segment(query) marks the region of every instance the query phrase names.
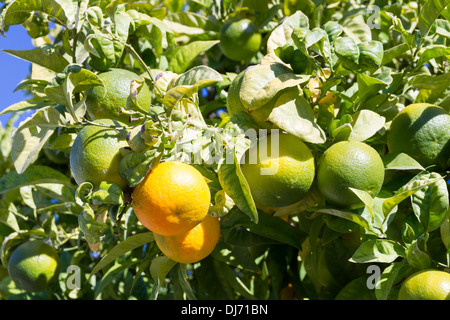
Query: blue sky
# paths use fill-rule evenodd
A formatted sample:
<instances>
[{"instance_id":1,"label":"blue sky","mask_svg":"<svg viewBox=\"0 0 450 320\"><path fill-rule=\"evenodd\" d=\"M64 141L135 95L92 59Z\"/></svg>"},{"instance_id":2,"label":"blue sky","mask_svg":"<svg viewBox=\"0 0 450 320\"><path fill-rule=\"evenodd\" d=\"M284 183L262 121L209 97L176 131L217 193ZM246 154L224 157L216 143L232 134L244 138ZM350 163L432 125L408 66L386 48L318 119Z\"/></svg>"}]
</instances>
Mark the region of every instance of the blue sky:
<instances>
[{"instance_id":1,"label":"blue sky","mask_svg":"<svg viewBox=\"0 0 450 320\"><path fill-rule=\"evenodd\" d=\"M12 92L20 82L26 78L30 70L30 63L0 51L0 111L15 103L27 99L23 91ZM27 33L26 29L20 25L10 26L9 30L5 33L6 37L0 36L0 49L25 50L34 48L30 38ZM0 122L4 126L11 116L11 114L7 114L3 115L0 115ZM29 113L22 116L18 121L22 121L24 117L29 116Z\"/></svg>"}]
</instances>

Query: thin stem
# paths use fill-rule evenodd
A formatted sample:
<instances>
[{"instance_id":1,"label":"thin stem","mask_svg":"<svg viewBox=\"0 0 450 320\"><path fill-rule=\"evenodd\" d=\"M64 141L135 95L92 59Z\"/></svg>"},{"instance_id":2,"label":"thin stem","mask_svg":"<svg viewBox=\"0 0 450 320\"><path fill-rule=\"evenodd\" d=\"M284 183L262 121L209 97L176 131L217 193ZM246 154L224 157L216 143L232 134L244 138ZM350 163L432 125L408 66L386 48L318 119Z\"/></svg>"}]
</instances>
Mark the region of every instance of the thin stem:
<instances>
[{"instance_id":1,"label":"thin stem","mask_svg":"<svg viewBox=\"0 0 450 320\"><path fill-rule=\"evenodd\" d=\"M138 61L141 66L145 69L147 73L159 96L163 99L164 95L161 90L156 83L156 82L151 73L149 68L148 67L137 52L135 50L132 46L127 43L124 43L125 46L130 52Z\"/></svg>"}]
</instances>

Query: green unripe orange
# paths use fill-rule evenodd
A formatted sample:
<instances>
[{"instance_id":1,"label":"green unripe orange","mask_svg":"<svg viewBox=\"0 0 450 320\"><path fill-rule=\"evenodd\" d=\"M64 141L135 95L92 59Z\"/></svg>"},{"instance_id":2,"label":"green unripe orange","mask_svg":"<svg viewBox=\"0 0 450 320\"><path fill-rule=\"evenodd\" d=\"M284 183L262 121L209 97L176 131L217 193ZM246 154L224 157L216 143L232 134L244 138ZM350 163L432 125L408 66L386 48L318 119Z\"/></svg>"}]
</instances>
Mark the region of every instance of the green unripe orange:
<instances>
[{"instance_id":1,"label":"green unripe orange","mask_svg":"<svg viewBox=\"0 0 450 320\"><path fill-rule=\"evenodd\" d=\"M384 181L384 164L378 152L372 147L362 142L350 141L341 141L333 145L325 151L318 163L317 180L319 190L326 200L330 204L348 208L355 208L363 206L362 202L354 193L350 188L366 191L373 197L377 195L381 189Z\"/></svg>"},{"instance_id":2,"label":"green unripe orange","mask_svg":"<svg viewBox=\"0 0 450 320\"><path fill-rule=\"evenodd\" d=\"M72 146L70 154L70 163L72 174L77 184L88 182L92 183L97 188L101 181L107 181L117 183L123 188L127 185L127 181L120 176L119 171L119 164L123 157L121 149L128 146L126 138L127 131L94 125L86 125L78 134ZM100 125L124 127L123 123L114 120L106 119L93 121Z\"/></svg>"},{"instance_id":3,"label":"green unripe orange","mask_svg":"<svg viewBox=\"0 0 450 320\"><path fill-rule=\"evenodd\" d=\"M241 169L249 185L255 204L260 207L284 207L299 201L304 197L309 190L314 180L315 170L314 158L307 145L298 138L292 135L274 131L272 134L262 138L243 155L241 162Z\"/></svg>"},{"instance_id":4,"label":"green unripe orange","mask_svg":"<svg viewBox=\"0 0 450 320\"><path fill-rule=\"evenodd\" d=\"M104 72L99 73L98 76L104 83L104 87L100 86L94 87L88 90L86 100L87 112L92 119L108 119L117 120L124 123L129 123L130 116L124 113L120 113L120 108L143 112L148 112L151 104L151 94L148 86L144 83L141 88L136 97L136 104L130 96L130 85L133 80L143 81L143 78L137 74L128 70L116 68L112 68Z\"/></svg>"},{"instance_id":5,"label":"green unripe orange","mask_svg":"<svg viewBox=\"0 0 450 320\"><path fill-rule=\"evenodd\" d=\"M8 264L8 271L11 278L19 288L23 289L30 292L36 292L45 290L55 283L58 277L60 269L60 264L59 257L55 249L41 240L36 240L32 241L29 241L22 244L14 250L9 259Z\"/></svg>"},{"instance_id":6,"label":"green unripe orange","mask_svg":"<svg viewBox=\"0 0 450 320\"><path fill-rule=\"evenodd\" d=\"M404 281L400 289L398 296L398 300L450 300L450 274L446 272L437 270L423 270L413 274Z\"/></svg>"},{"instance_id":7,"label":"green unripe orange","mask_svg":"<svg viewBox=\"0 0 450 320\"><path fill-rule=\"evenodd\" d=\"M402 152L407 154L415 159L423 166L428 166L434 164L440 165L441 167L446 168L448 159L450 155L450 114L444 109L438 106L425 103L418 103L409 105L400 111L392 121L390 128L387 135L387 144L390 152Z\"/></svg>"},{"instance_id":8,"label":"green unripe orange","mask_svg":"<svg viewBox=\"0 0 450 320\"><path fill-rule=\"evenodd\" d=\"M235 18L229 20L222 25L220 29L219 36L220 41L219 46L224 55L231 60L238 61L246 60L252 58L259 50L261 45L262 37L250 19Z\"/></svg>"}]
</instances>

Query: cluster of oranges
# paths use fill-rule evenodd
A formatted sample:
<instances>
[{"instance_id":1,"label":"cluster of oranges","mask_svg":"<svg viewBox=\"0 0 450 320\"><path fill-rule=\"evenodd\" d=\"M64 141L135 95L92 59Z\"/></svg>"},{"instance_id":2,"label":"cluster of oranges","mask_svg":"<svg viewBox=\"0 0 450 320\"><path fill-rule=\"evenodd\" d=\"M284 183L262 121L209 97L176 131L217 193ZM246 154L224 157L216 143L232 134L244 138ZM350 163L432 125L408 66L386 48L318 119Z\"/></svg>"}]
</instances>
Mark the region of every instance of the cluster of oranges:
<instances>
[{"instance_id":1,"label":"cluster of oranges","mask_svg":"<svg viewBox=\"0 0 450 320\"><path fill-rule=\"evenodd\" d=\"M182 263L193 263L201 260L210 254L214 249L220 237L220 224L218 218L208 214L211 200L210 190L205 179L201 173L191 165L175 161L161 162L156 168L150 171L142 182L136 186L133 192L133 209L138 219L145 227L154 232L156 243L163 253L172 260Z\"/></svg>"}]
</instances>

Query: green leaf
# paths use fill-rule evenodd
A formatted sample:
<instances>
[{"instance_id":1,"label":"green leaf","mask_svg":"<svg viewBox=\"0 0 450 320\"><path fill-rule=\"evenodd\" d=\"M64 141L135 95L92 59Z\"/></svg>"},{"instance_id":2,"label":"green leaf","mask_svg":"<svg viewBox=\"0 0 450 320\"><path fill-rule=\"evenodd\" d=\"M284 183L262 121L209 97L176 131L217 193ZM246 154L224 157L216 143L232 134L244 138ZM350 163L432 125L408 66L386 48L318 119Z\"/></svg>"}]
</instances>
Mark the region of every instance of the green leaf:
<instances>
[{"instance_id":1,"label":"green leaf","mask_svg":"<svg viewBox=\"0 0 450 320\"><path fill-rule=\"evenodd\" d=\"M103 275L100 280L96 285L94 295L94 299L97 299L98 297L102 292L112 281L118 277L120 273L124 272L128 267L129 269L130 261L125 262L127 263L121 264L116 264L106 271Z\"/></svg>"},{"instance_id":2,"label":"green leaf","mask_svg":"<svg viewBox=\"0 0 450 320\"><path fill-rule=\"evenodd\" d=\"M298 28L302 28L309 29L309 20L308 16L304 13L299 10L294 13L290 15L283 20L283 25L289 26L290 28L294 29L298 27Z\"/></svg>"},{"instance_id":3,"label":"green leaf","mask_svg":"<svg viewBox=\"0 0 450 320\"><path fill-rule=\"evenodd\" d=\"M20 232L20 227L16 218L17 210L16 206L11 202L7 204L6 200L0 200L0 222L4 224L9 227L16 232Z\"/></svg>"},{"instance_id":4,"label":"green leaf","mask_svg":"<svg viewBox=\"0 0 450 320\"><path fill-rule=\"evenodd\" d=\"M40 47L35 49L25 50L2 50L4 52L24 60L38 65L46 68L55 72L60 72L70 63L52 46L54 45L46 44Z\"/></svg>"},{"instance_id":5,"label":"green leaf","mask_svg":"<svg viewBox=\"0 0 450 320\"><path fill-rule=\"evenodd\" d=\"M397 282L400 280L413 269L408 265L406 260L403 260L399 262L394 262L387 266L383 271L380 278L379 283L379 288L375 288L375 293L378 300L387 300L391 298L395 300L397 297L397 295L391 291Z\"/></svg>"},{"instance_id":6,"label":"green leaf","mask_svg":"<svg viewBox=\"0 0 450 320\"><path fill-rule=\"evenodd\" d=\"M62 113L54 107L50 106L39 110L33 115L20 123L12 138L14 146L11 152L11 158L18 173L23 173L25 169L37 159L41 149L57 127L67 123L66 119Z\"/></svg>"},{"instance_id":7,"label":"green leaf","mask_svg":"<svg viewBox=\"0 0 450 320\"><path fill-rule=\"evenodd\" d=\"M16 0L9 3L2 11L0 18L0 32L3 33L5 26L11 25L22 24L29 17L32 12L36 11L44 13L55 19L56 22L65 26L71 29L75 22L76 7L71 0Z\"/></svg>"},{"instance_id":8,"label":"green leaf","mask_svg":"<svg viewBox=\"0 0 450 320\"><path fill-rule=\"evenodd\" d=\"M422 74L414 76L409 80L408 84L415 88L422 89L421 92L424 91L426 94L422 96L420 93L415 102L427 102L432 104L438 100L444 93L448 88L448 83L450 83L450 73L443 73L445 74L431 75Z\"/></svg>"},{"instance_id":9,"label":"green leaf","mask_svg":"<svg viewBox=\"0 0 450 320\"><path fill-rule=\"evenodd\" d=\"M243 282L239 277L233 270L233 269L226 265L224 265L222 269L221 267L221 272L223 272L225 278L228 283L234 290L236 292L246 299L252 300L256 299L255 294L250 287L250 290Z\"/></svg>"},{"instance_id":10,"label":"green leaf","mask_svg":"<svg viewBox=\"0 0 450 320\"><path fill-rule=\"evenodd\" d=\"M123 192L120 186L115 183L104 181L102 181L97 189L90 197L90 199L94 205L108 204L119 205L124 204L124 197Z\"/></svg>"},{"instance_id":11,"label":"green leaf","mask_svg":"<svg viewBox=\"0 0 450 320\"><path fill-rule=\"evenodd\" d=\"M359 60L359 54L360 56L359 48L355 41L349 37L343 37L335 40L334 45L335 53L343 63L344 67L350 70L355 70L358 68Z\"/></svg>"},{"instance_id":12,"label":"green leaf","mask_svg":"<svg viewBox=\"0 0 450 320\"><path fill-rule=\"evenodd\" d=\"M404 153L398 152L389 153L383 156L382 159L384 164L385 170L425 170L415 159L408 155Z\"/></svg>"},{"instance_id":13,"label":"green leaf","mask_svg":"<svg viewBox=\"0 0 450 320\"><path fill-rule=\"evenodd\" d=\"M427 232L431 232L439 227L443 221L447 213L449 206L449 195L446 182L439 173L434 172L432 173L425 173L420 175L420 179L437 179L437 181L419 190L412 195L412 208L417 218L422 224Z\"/></svg>"},{"instance_id":14,"label":"green leaf","mask_svg":"<svg viewBox=\"0 0 450 320\"><path fill-rule=\"evenodd\" d=\"M362 73L358 73L357 76L358 89L358 93L360 97L359 105L363 106L366 101L378 93L380 90L385 88L392 82L391 71L388 67L382 67L380 74L374 74L373 76L369 76Z\"/></svg>"},{"instance_id":15,"label":"green leaf","mask_svg":"<svg viewBox=\"0 0 450 320\"><path fill-rule=\"evenodd\" d=\"M242 103L247 110L250 111L260 108L277 96L281 91L287 88L295 87L308 81L310 77L309 75L298 75L294 73L286 66L280 63L272 63L274 64L262 65L263 64L252 66L247 68L243 76L239 94Z\"/></svg>"},{"instance_id":16,"label":"green leaf","mask_svg":"<svg viewBox=\"0 0 450 320\"><path fill-rule=\"evenodd\" d=\"M299 138L304 141L312 143L324 143L326 139L325 133L315 121L315 117L312 108L304 97L300 95L297 90L291 90L283 93L275 103L273 108L268 118L268 120L279 128Z\"/></svg>"},{"instance_id":17,"label":"green leaf","mask_svg":"<svg viewBox=\"0 0 450 320\"><path fill-rule=\"evenodd\" d=\"M449 208L443 222L441 223L440 230L440 236L442 240L442 242L446 248L447 249L447 253L450 252L450 218L449 220L450 212L450 208Z\"/></svg>"},{"instance_id":18,"label":"green leaf","mask_svg":"<svg viewBox=\"0 0 450 320\"><path fill-rule=\"evenodd\" d=\"M181 103L184 98L190 99L195 94L203 87L213 85L218 82L223 81L223 77L216 71L206 66L196 66L177 77L172 86L168 90L163 99L163 104L170 115L172 108L179 108ZM200 124L204 122L203 118L198 110L193 113L187 110L186 115L191 114L190 118L195 114L200 117Z\"/></svg>"},{"instance_id":19,"label":"green leaf","mask_svg":"<svg viewBox=\"0 0 450 320\"><path fill-rule=\"evenodd\" d=\"M393 14L387 11L386 10L386 14L391 18L393 26L393 29L399 32L402 36L405 42L411 51L412 54L412 51L415 46L415 34L412 33L406 30L405 29L402 23L402 20Z\"/></svg>"},{"instance_id":20,"label":"green leaf","mask_svg":"<svg viewBox=\"0 0 450 320\"><path fill-rule=\"evenodd\" d=\"M363 242L353 255L350 260L351 261L357 263L391 263L395 261L398 257L406 257L406 249L396 242L391 240L373 239Z\"/></svg>"},{"instance_id":21,"label":"green leaf","mask_svg":"<svg viewBox=\"0 0 450 320\"><path fill-rule=\"evenodd\" d=\"M57 74L55 78L50 82L44 90L47 96L58 104L65 105L72 105L72 94L76 93L83 92L93 87L100 86L104 86L103 81L94 73L77 64L70 64L64 68L64 70ZM64 82L66 82L70 80L72 90L69 92L65 92Z\"/></svg>"},{"instance_id":22,"label":"green leaf","mask_svg":"<svg viewBox=\"0 0 450 320\"><path fill-rule=\"evenodd\" d=\"M57 170L46 166L38 165L28 167L21 175L17 171L13 171L7 174L0 178L0 194L11 190L25 186L40 184L45 183L56 183L66 185L71 187L73 186L70 179L65 175Z\"/></svg>"},{"instance_id":23,"label":"green leaf","mask_svg":"<svg viewBox=\"0 0 450 320\"><path fill-rule=\"evenodd\" d=\"M366 70L373 71L377 69L382 65L383 57L384 52L383 45L380 41L372 40L372 41L360 43L358 45L360 55L359 56L359 66L362 70Z\"/></svg>"},{"instance_id":24,"label":"green leaf","mask_svg":"<svg viewBox=\"0 0 450 320\"><path fill-rule=\"evenodd\" d=\"M406 260L407 260L409 265L420 270L425 269L427 269L431 267L432 263L430 256L424 251L420 248L419 247L419 240L416 240L412 242L412 244L408 247L407 251Z\"/></svg>"},{"instance_id":25,"label":"green leaf","mask_svg":"<svg viewBox=\"0 0 450 320\"><path fill-rule=\"evenodd\" d=\"M347 131L345 135L340 135L336 138L340 140L357 141L364 141L370 138L383 128L385 124L386 120L382 115L381 117L378 113L368 110L361 110L352 115L351 131Z\"/></svg>"},{"instance_id":26,"label":"green leaf","mask_svg":"<svg viewBox=\"0 0 450 320\"><path fill-rule=\"evenodd\" d=\"M94 267L91 272L91 276L93 275L115 260L119 257L128 252L142 246L147 243L154 241L154 236L152 232L147 232L145 233L141 233L133 235L129 237L112 248Z\"/></svg>"},{"instance_id":27,"label":"green leaf","mask_svg":"<svg viewBox=\"0 0 450 320\"><path fill-rule=\"evenodd\" d=\"M165 25L174 33L178 35L184 34L194 36L208 35L209 38L213 38L217 33L218 29L218 25L214 23L204 15L199 14L192 12L172 12L174 13L169 13L164 21Z\"/></svg>"},{"instance_id":28,"label":"green leaf","mask_svg":"<svg viewBox=\"0 0 450 320\"><path fill-rule=\"evenodd\" d=\"M186 265L184 264L179 264L178 273L178 279L182 289L186 296L189 300L197 300L197 299L191 286L187 278L186 269Z\"/></svg>"},{"instance_id":29,"label":"green leaf","mask_svg":"<svg viewBox=\"0 0 450 320\"><path fill-rule=\"evenodd\" d=\"M341 23L342 28L345 34L353 39L357 43L365 42L372 40L372 31L366 23L362 15L357 15L357 16L346 19Z\"/></svg>"},{"instance_id":30,"label":"green leaf","mask_svg":"<svg viewBox=\"0 0 450 320\"><path fill-rule=\"evenodd\" d=\"M155 282L151 293L150 300L155 300L157 299L160 287L164 284L164 280L170 271L170 270L178 263L170 259L165 256L160 256L153 259L150 266L150 273L152 277Z\"/></svg>"},{"instance_id":31,"label":"green leaf","mask_svg":"<svg viewBox=\"0 0 450 320\"><path fill-rule=\"evenodd\" d=\"M396 58L407 52L410 48L407 43L403 43L392 47L385 50L383 56L382 65L385 65L391 62Z\"/></svg>"},{"instance_id":32,"label":"green leaf","mask_svg":"<svg viewBox=\"0 0 450 320\"><path fill-rule=\"evenodd\" d=\"M54 150L58 150L62 152L70 153L71 148L76 138L77 134L75 133L65 133L67 134L62 134L57 136L51 143L49 146L49 148Z\"/></svg>"},{"instance_id":33,"label":"green leaf","mask_svg":"<svg viewBox=\"0 0 450 320\"><path fill-rule=\"evenodd\" d=\"M368 231L374 234L380 235L382 233L378 230L373 228L371 225L365 218L358 214L352 212L339 210L337 209L326 208L316 209L312 209L315 213L316 212L328 214L342 218L350 221L355 223L359 225Z\"/></svg>"},{"instance_id":34,"label":"green leaf","mask_svg":"<svg viewBox=\"0 0 450 320\"><path fill-rule=\"evenodd\" d=\"M179 47L173 52L169 58L169 70L173 72L181 74L187 70L202 52L204 52L208 50L220 42L217 40L208 40L206 41L193 41L186 45Z\"/></svg>"},{"instance_id":35,"label":"green leaf","mask_svg":"<svg viewBox=\"0 0 450 320\"><path fill-rule=\"evenodd\" d=\"M127 180L130 187L134 187L142 181L148 172L150 168L152 162L156 155L156 149L152 149L143 153L139 153L131 152L124 156L119 165L119 174Z\"/></svg>"},{"instance_id":36,"label":"green leaf","mask_svg":"<svg viewBox=\"0 0 450 320\"><path fill-rule=\"evenodd\" d=\"M366 276L362 276L353 280L343 287L339 292L335 298L335 300L353 300L351 301L360 300L376 300L376 297L374 291L368 288L367 280L368 280Z\"/></svg>"},{"instance_id":37,"label":"green leaf","mask_svg":"<svg viewBox=\"0 0 450 320\"><path fill-rule=\"evenodd\" d=\"M271 32L269 37L267 41L267 55L279 62L282 62L275 53L277 49L282 47L292 41L291 35L293 30L290 26L283 24L278 26Z\"/></svg>"},{"instance_id":38,"label":"green leaf","mask_svg":"<svg viewBox=\"0 0 450 320\"><path fill-rule=\"evenodd\" d=\"M222 75L215 70L207 66L202 65L196 66L190 69L179 76L174 83L172 87L183 86L191 86L198 90L204 87L213 85L217 82L224 81Z\"/></svg>"},{"instance_id":39,"label":"green leaf","mask_svg":"<svg viewBox=\"0 0 450 320\"><path fill-rule=\"evenodd\" d=\"M383 208L383 213L387 216L395 206L396 206L401 202L418 191L430 185L439 181L443 177L427 178L426 176L427 172L423 173L420 173L412 179L406 184L397 190L395 194L391 197L386 199L383 203L382 210Z\"/></svg>"},{"instance_id":40,"label":"green leaf","mask_svg":"<svg viewBox=\"0 0 450 320\"><path fill-rule=\"evenodd\" d=\"M78 217L78 224L86 239L86 240L90 246L94 246L101 241L103 235L103 231L109 226L104 222L102 221L104 216L105 216L105 212L103 212L96 214L90 206L89 204L84 204L83 210Z\"/></svg>"},{"instance_id":41,"label":"green leaf","mask_svg":"<svg viewBox=\"0 0 450 320\"><path fill-rule=\"evenodd\" d=\"M450 50L447 46L439 45L435 45L427 48L420 54L420 58L417 62L416 67L417 68L421 67L424 63L429 61L430 60L435 59L441 57L445 57L450 60Z\"/></svg>"},{"instance_id":42,"label":"green leaf","mask_svg":"<svg viewBox=\"0 0 450 320\"><path fill-rule=\"evenodd\" d=\"M235 149L234 148L230 150L226 149L226 157L228 160L220 164L218 171L218 178L221 185L226 194L231 198L240 210L246 214L256 223L258 223L258 212L250 191L250 188L241 170L239 162L237 158Z\"/></svg>"},{"instance_id":43,"label":"green leaf","mask_svg":"<svg viewBox=\"0 0 450 320\"><path fill-rule=\"evenodd\" d=\"M450 2L449 0L427 0L423 5L420 11L419 20L418 26L421 33L422 37L425 37L428 33L435 20L438 18L445 8Z\"/></svg>"},{"instance_id":44,"label":"green leaf","mask_svg":"<svg viewBox=\"0 0 450 320\"><path fill-rule=\"evenodd\" d=\"M96 69L100 71L104 71L117 65L121 58L125 48L125 44L128 38L128 34L132 18L124 12L119 11L117 12L109 13L112 15L111 20L114 22L105 27L107 31L101 31L96 28L94 28L92 33L85 39L84 45L85 49L90 55L90 59L89 64Z\"/></svg>"},{"instance_id":45,"label":"green leaf","mask_svg":"<svg viewBox=\"0 0 450 320\"><path fill-rule=\"evenodd\" d=\"M24 100L9 106L1 111L0 114L1 115L9 113L18 112L22 112L26 111L35 110L48 106L49 105L45 102L28 100Z\"/></svg>"}]
</instances>

